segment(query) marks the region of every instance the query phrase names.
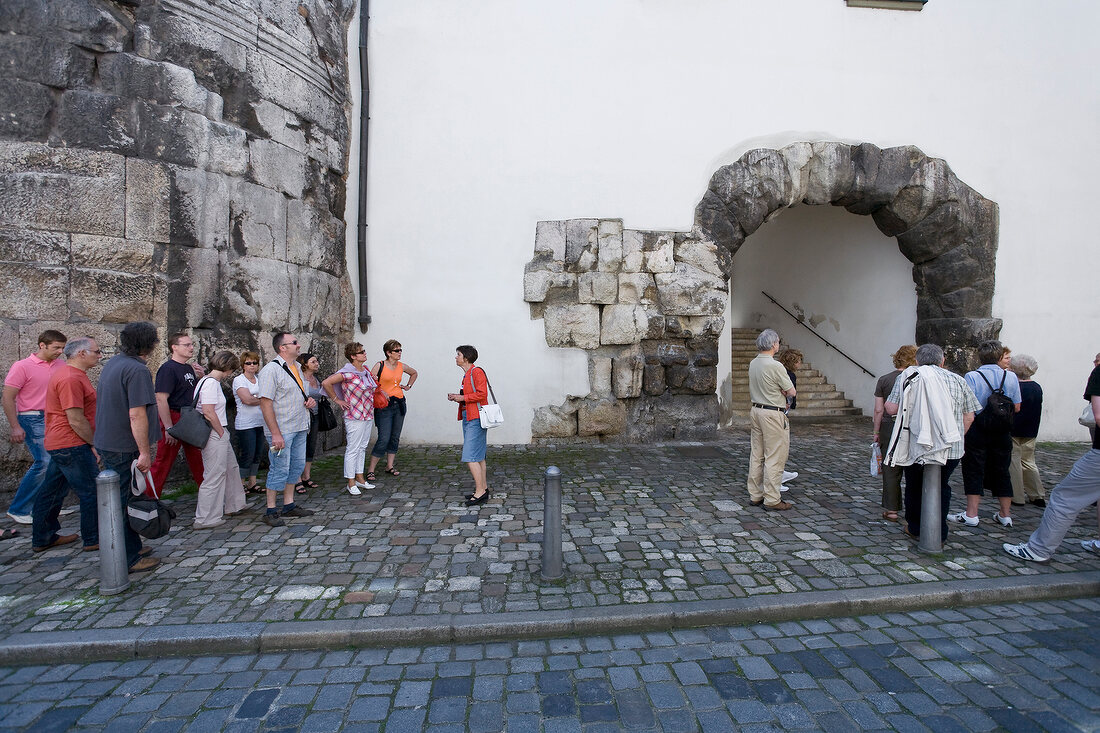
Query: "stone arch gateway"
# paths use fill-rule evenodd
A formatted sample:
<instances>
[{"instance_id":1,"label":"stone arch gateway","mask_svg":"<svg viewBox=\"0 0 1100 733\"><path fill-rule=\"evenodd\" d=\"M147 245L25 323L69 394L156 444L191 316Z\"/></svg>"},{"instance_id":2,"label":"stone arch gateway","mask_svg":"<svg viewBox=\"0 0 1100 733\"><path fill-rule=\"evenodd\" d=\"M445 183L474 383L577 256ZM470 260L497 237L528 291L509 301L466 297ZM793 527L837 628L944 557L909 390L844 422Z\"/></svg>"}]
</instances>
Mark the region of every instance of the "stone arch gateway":
<instances>
[{"instance_id":1,"label":"stone arch gateway","mask_svg":"<svg viewBox=\"0 0 1100 733\"><path fill-rule=\"evenodd\" d=\"M587 350L591 393L536 410L531 430L535 439L574 437L627 442L703 438L713 434L717 425L717 342L722 331L733 255L749 235L784 209L801 204L842 206L851 213L871 216L882 233L897 239L900 251L912 262L917 295L916 341L943 344L951 367L962 369L972 363L975 344L1000 334L1001 321L992 317L998 222L998 206L962 182L943 160L929 157L913 145L882 149L869 143L797 142L778 149L754 149L715 172L697 209L691 232L644 232L624 229L620 219L579 219L538 223L534 257L525 268L524 293L535 318L543 317L548 345Z\"/></svg>"}]
</instances>

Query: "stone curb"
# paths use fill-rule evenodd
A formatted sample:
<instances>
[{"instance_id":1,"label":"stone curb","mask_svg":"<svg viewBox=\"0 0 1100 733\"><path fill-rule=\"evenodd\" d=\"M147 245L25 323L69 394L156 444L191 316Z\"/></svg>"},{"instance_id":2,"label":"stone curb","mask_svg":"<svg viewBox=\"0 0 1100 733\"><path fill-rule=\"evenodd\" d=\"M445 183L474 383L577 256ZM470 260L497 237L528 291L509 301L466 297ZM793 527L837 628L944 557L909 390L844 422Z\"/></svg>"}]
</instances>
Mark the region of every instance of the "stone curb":
<instances>
[{"instance_id":1,"label":"stone curb","mask_svg":"<svg viewBox=\"0 0 1100 733\"><path fill-rule=\"evenodd\" d=\"M1051 575L1047 574L971 580L961 580L855 590L817 591L724 600L623 605L585 609L482 614L365 618L343 621L200 624L15 634L0 642L0 666L76 663L186 655L250 654L296 650L476 643L498 640L649 631L876 614L968 606L1100 596L1100 570Z\"/></svg>"}]
</instances>

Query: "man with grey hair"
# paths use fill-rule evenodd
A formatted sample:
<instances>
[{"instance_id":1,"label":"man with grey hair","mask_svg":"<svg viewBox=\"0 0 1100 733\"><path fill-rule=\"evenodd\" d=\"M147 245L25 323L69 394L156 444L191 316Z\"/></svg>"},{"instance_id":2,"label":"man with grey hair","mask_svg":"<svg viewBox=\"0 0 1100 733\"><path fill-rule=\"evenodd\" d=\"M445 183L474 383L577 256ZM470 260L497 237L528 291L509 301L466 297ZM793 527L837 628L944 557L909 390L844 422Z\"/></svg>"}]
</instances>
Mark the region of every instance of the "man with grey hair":
<instances>
[{"instance_id":1,"label":"man with grey hair","mask_svg":"<svg viewBox=\"0 0 1100 733\"><path fill-rule=\"evenodd\" d=\"M974 418L974 413L980 406L972 390L963 378L943 368L945 357L942 348L934 344L924 344L918 348L915 357L918 367L909 367L898 378L884 405L885 412L892 416L897 415L903 400L903 392L910 384L912 375L918 373L936 379L949 401L952 419L957 430L957 439L946 445L944 455L946 459L940 474L941 502L941 537L947 538L947 518L951 492L949 481L951 474L959 464L964 452L964 437ZM922 497L924 466L916 462L904 466L905 483L904 502L906 523L902 530L912 539L919 539L921 528ZM887 453L892 452L895 441L892 437ZM895 427L895 433L899 431L900 422Z\"/></svg>"},{"instance_id":2,"label":"man with grey hair","mask_svg":"<svg viewBox=\"0 0 1100 733\"><path fill-rule=\"evenodd\" d=\"M63 350L66 365L52 372L46 389L44 447L51 456L42 487L36 496L32 512L32 549L37 552L73 543L77 538L76 534L60 535L58 517L66 494L70 488L79 497L83 549L90 552L98 549L98 518L96 480L98 456L92 446L95 425L96 393L86 372L100 361L101 351L94 338L83 337L67 341Z\"/></svg>"},{"instance_id":3,"label":"man with grey hair","mask_svg":"<svg viewBox=\"0 0 1100 733\"><path fill-rule=\"evenodd\" d=\"M787 404L786 397L795 397L796 391L783 365L773 358L779 348L779 335L773 329L764 329L755 341L759 353L749 364L749 388L752 407L750 412L751 434L751 449L747 483L751 504L770 510L789 510L793 505L781 499L781 479L789 451L789 422L785 412Z\"/></svg>"}]
</instances>

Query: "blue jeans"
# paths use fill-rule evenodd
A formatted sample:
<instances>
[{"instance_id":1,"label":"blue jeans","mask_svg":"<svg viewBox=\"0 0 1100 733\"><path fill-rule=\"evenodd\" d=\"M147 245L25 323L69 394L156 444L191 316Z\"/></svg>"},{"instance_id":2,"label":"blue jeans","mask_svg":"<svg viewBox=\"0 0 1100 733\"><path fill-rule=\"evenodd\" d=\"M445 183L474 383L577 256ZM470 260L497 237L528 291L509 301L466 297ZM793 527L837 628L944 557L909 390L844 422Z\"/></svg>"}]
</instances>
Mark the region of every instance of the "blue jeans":
<instances>
[{"instance_id":1,"label":"blue jeans","mask_svg":"<svg viewBox=\"0 0 1100 733\"><path fill-rule=\"evenodd\" d=\"M20 482L8 511L16 515L28 515L32 513L36 497L42 487L51 457L44 447L45 415L19 415L17 419L25 434L25 443L34 461Z\"/></svg>"},{"instance_id":2,"label":"blue jeans","mask_svg":"<svg viewBox=\"0 0 1100 733\"><path fill-rule=\"evenodd\" d=\"M305 463L306 444L308 429L283 435L285 447L278 455L273 449L269 449L269 458L270 464L266 482L267 490L282 491L286 484L294 485L300 480Z\"/></svg>"},{"instance_id":3,"label":"blue jeans","mask_svg":"<svg viewBox=\"0 0 1100 733\"><path fill-rule=\"evenodd\" d=\"M391 399L390 405L385 408L374 410L374 417L377 430L377 439L371 453L373 457L380 458L388 454L394 454L398 451L401 432L403 426L404 416L395 400Z\"/></svg>"},{"instance_id":4,"label":"blue jeans","mask_svg":"<svg viewBox=\"0 0 1100 733\"><path fill-rule=\"evenodd\" d=\"M122 521L126 555L128 568L132 566L140 559L140 553L142 546L141 536L130 527L126 512L131 496L132 481L131 464L138 456L138 452L129 452L123 453L101 450L100 454L104 467L116 471L120 477L120 493L122 513Z\"/></svg>"},{"instance_id":5,"label":"blue jeans","mask_svg":"<svg viewBox=\"0 0 1100 733\"><path fill-rule=\"evenodd\" d=\"M80 501L81 536L85 547L98 545L98 514L96 480L98 468L90 445L85 445L49 451L51 458L42 488L38 494L33 507L32 547L45 547L56 539L60 525L58 518L67 490L71 488Z\"/></svg>"},{"instance_id":6,"label":"blue jeans","mask_svg":"<svg viewBox=\"0 0 1100 733\"><path fill-rule=\"evenodd\" d=\"M257 475L259 469L261 453L266 444L262 426L238 430L237 434L239 450L238 454L239 472L242 479Z\"/></svg>"}]
</instances>

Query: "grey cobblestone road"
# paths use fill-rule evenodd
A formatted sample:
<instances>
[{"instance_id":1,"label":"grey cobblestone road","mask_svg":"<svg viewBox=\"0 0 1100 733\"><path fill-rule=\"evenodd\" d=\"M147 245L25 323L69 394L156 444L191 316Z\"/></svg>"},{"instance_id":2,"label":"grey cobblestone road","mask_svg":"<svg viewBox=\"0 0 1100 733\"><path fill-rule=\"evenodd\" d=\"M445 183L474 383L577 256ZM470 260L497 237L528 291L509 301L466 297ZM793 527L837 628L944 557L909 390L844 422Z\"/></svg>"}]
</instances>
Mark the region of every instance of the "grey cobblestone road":
<instances>
[{"instance_id":1,"label":"grey cobblestone road","mask_svg":"<svg viewBox=\"0 0 1100 733\"><path fill-rule=\"evenodd\" d=\"M1025 565L1002 554L1001 542L1025 540L1042 513L1032 506L1015 509L1016 527L1005 529L988 520L994 505L987 499L980 527L953 530L942 557L923 556L902 534L899 525L881 520L879 480L867 475L866 422L795 426L789 465L801 473L787 496L797 505L792 512L766 512L749 506L744 487L748 434L735 430L704 446L622 446L598 445L490 447L491 500L477 511L460 504L471 484L454 447L408 447L400 452L401 477L380 476L378 488L353 498L341 489L339 456L324 459L314 471L325 487L302 501L318 515L269 529L254 512L214 530L192 531L193 498L178 502L180 518L169 537L150 543L165 563L149 575L134 576L131 590L114 598L98 596L98 557L73 546L32 554L28 536L0 543L0 638L12 633L226 622L318 620L591 608L628 604L774 596L795 592L912 586L936 581L1060 573L1100 568L1100 556L1083 551L1078 540L1096 533L1094 517L1082 517L1050 566ZM566 580L548 584L539 579L543 469L553 463L563 469ZM1042 445L1037 460L1050 487L1085 449L1084 444ZM64 518L63 531L77 531L74 515Z\"/></svg>"},{"instance_id":2,"label":"grey cobblestone road","mask_svg":"<svg viewBox=\"0 0 1100 733\"><path fill-rule=\"evenodd\" d=\"M0 669L0 730L69 731L387 731L530 731L535 732L796 730L1003 731L1094 731L1100 729L1100 599L1077 600L657 633L446 646L186 658Z\"/></svg>"}]
</instances>

